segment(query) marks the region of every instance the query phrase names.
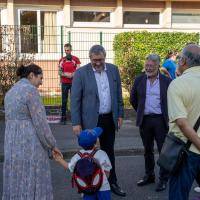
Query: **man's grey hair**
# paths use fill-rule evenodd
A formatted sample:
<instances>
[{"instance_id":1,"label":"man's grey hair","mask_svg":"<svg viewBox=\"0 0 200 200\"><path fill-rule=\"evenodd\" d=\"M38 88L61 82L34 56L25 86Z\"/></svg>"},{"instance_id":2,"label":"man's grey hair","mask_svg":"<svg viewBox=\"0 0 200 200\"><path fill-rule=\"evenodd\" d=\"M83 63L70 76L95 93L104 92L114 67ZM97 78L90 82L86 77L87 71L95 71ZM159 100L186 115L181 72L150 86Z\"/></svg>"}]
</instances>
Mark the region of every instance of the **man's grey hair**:
<instances>
[{"instance_id":1,"label":"man's grey hair","mask_svg":"<svg viewBox=\"0 0 200 200\"><path fill-rule=\"evenodd\" d=\"M89 56L91 56L93 54L98 55L102 53L103 53L104 56L106 56L106 52L103 46L99 45L94 45L90 48L89 52Z\"/></svg>"},{"instance_id":2,"label":"man's grey hair","mask_svg":"<svg viewBox=\"0 0 200 200\"><path fill-rule=\"evenodd\" d=\"M156 54L149 54L146 58L146 60L150 60L154 62L158 65L160 65L160 56Z\"/></svg>"},{"instance_id":3,"label":"man's grey hair","mask_svg":"<svg viewBox=\"0 0 200 200\"><path fill-rule=\"evenodd\" d=\"M183 55L186 59L186 64L188 67L199 66L200 66L200 46L196 44L191 44L187 45L183 50L182 53ZM194 49L194 51L191 50Z\"/></svg>"}]
</instances>

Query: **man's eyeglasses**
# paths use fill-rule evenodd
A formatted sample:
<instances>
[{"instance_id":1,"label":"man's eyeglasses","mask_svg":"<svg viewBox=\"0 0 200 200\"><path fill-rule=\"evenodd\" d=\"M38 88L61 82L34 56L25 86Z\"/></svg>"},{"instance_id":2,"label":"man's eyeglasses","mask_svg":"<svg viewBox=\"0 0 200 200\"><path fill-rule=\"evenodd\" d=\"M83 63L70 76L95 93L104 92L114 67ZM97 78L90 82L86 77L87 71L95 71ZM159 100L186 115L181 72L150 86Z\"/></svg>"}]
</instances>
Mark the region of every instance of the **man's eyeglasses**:
<instances>
[{"instance_id":1,"label":"man's eyeglasses","mask_svg":"<svg viewBox=\"0 0 200 200\"><path fill-rule=\"evenodd\" d=\"M104 58L100 59L91 59L92 62L102 62L106 59Z\"/></svg>"},{"instance_id":2,"label":"man's eyeglasses","mask_svg":"<svg viewBox=\"0 0 200 200\"><path fill-rule=\"evenodd\" d=\"M178 61L186 57L182 56L184 55L180 55L176 57L178 58L177 59Z\"/></svg>"},{"instance_id":3,"label":"man's eyeglasses","mask_svg":"<svg viewBox=\"0 0 200 200\"><path fill-rule=\"evenodd\" d=\"M155 65L145 64L145 67L153 68L157 66Z\"/></svg>"}]
</instances>

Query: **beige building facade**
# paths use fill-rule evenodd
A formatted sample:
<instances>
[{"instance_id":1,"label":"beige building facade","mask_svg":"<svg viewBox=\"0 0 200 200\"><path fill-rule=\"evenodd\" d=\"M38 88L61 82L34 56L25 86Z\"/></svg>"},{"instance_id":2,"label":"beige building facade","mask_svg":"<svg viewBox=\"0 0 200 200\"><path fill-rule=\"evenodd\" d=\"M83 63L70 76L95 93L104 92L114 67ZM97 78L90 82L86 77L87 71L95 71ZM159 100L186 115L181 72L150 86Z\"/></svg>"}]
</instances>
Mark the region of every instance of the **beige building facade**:
<instances>
[{"instance_id":1,"label":"beige building facade","mask_svg":"<svg viewBox=\"0 0 200 200\"><path fill-rule=\"evenodd\" d=\"M155 29L153 28L162 29L171 29L175 28L192 29L200 28L200 0L94 0L55 0L0 0L0 21L1 25L22 25L28 21L25 18L31 17L33 20L30 25L42 25L42 18L48 14L53 16L48 18L51 19L55 18L55 21L53 25L58 26L62 25L71 28L82 28L90 30L99 28L108 29Z\"/></svg>"}]
</instances>

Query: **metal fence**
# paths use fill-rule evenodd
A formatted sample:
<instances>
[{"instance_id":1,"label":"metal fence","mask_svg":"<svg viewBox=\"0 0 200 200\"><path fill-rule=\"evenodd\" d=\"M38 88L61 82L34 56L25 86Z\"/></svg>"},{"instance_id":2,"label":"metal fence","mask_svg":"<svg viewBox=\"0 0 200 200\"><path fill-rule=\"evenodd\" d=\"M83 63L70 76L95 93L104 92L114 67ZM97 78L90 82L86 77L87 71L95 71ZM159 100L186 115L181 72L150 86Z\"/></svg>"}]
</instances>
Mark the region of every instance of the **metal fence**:
<instances>
[{"instance_id":1,"label":"metal fence","mask_svg":"<svg viewBox=\"0 0 200 200\"><path fill-rule=\"evenodd\" d=\"M64 43L71 43L73 50L72 54L80 58L81 66L89 62L88 52L91 46L95 44L100 44L104 46L106 50L107 54L106 62L113 62L114 57L113 46L113 40L115 35L120 32L126 31L126 29L115 29L107 31L102 31L95 29L91 32L87 29L74 28L70 28L63 26L32 26L28 25L16 26L9 26L5 25L0 27L0 67L3 66L1 62L8 62L5 60L5 56L7 53L7 58L12 58L10 64L15 61L22 58L29 59L33 59L35 63L42 67L44 74L44 80L43 84L40 88L40 92L43 99L45 105L61 105L61 94L60 79L58 75L58 62L61 57L64 56ZM199 29L188 30L190 29L153 29L150 31L170 31L199 32ZM139 29L130 30L133 31L138 31ZM0 89L1 91L1 84Z\"/></svg>"},{"instance_id":2,"label":"metal fence","mask_svg":"<svg viewBox=\"0 0 200 200\"><path fill-rule=\"evenodd\" d=\"M7 53L11 53L14 57L21 58L25 55L30 55L34 57L34 62L43 68L44 76L44 80L43 84L40 88L40 92L43 98L43 102L47 105L61 105L61 98L60 79L58 75L58 62L61 57L64 56L64 43L71 43L73 49L72 54L80 58L81 66L89 62L88 52L91 46L95 44L100 44L104 46L106 50L107 54L107 62L113 62L113 39L116 33L109 33L97 31L93 32L83 31L75 31L63 26L55 27L33 26L26 25L24 26L0 26L0 59Z\"/></svg>"}]
</instances>

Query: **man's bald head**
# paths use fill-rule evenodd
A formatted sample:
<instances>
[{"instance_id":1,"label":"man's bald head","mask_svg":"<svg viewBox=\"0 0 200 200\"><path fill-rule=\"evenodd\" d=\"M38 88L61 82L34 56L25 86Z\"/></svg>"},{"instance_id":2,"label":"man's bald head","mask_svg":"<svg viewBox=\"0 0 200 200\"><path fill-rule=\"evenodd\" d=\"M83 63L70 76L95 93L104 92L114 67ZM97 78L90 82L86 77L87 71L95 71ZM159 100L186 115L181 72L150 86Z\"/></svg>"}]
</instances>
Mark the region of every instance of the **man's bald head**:
<instances>
[{"instance_id":1,"label":"man's bald head","mask_svg":"<svg viewBox=\"0 0 200 200\"><path fill-rule=\"evenodd\" d=\"M182 53L186 60L186 63L187 67L200 66L200 46L196 44L189 44L183 49Z\"/></svg>"}]
</instances>

